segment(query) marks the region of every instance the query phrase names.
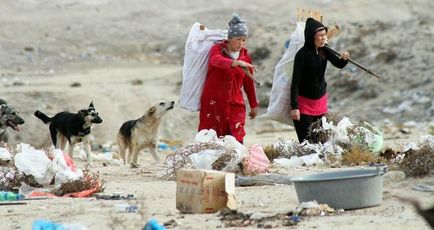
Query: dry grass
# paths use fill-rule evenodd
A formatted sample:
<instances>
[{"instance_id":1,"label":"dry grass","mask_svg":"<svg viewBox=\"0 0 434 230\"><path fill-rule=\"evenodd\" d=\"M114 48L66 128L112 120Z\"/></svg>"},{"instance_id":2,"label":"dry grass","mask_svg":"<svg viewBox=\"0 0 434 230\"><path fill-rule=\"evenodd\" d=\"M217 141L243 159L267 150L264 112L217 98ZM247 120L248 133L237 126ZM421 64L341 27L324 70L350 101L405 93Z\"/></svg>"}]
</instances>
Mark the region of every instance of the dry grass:
<instances>
[{"instance_id":1,"label":"dry grass","mask_svg":"<svg viewBox=\"0 0 434 230\"><path fill-rule=\"evenodd\" d=\"M93 173L86 169L86 170L83 171L83 178L82 178L78 180L71 181L64 183L62 183L59 189L55 194L59 196L66 195L64 194L79 192L91 189L98 187L98 190L95 192L101 192L105 189L104 188L105 181L101 180L98 171L97 173Z\"/></svg>"},{"instance_id":2,"label":"dry grass","mask_svg":"<svg viewBox=\"0 0 434 230\"><path fill-rule=\"evenodd\" d=\"M282 155L281 151L278 151L280 150L274 148L273 145L268 145L263 148L265 154L270 161L271 162L275 159L281 156Z\"/></svg>"},{"instance_id":3,"label":"dry grass","mask_svg":"<svg viewBox=\"0 0 434 230\"><path fill-rule=\"evenodd\" d=\"M370 151L357 145L354 145L351 147L343 153L342 158L341 160L342 164L351 166L358 165L365 165L371 163L387 163L387 160L381 157L377 156Z\"/></svg>"},{"instance_id":4,"label":"dry grass","mask_svg":"<svg viewBox=\"0 0 434 230\"><path fill-rule=\"evenodd\" d=\"M403 160L400 165L403 170L407 176L413 176L411 177L421 176L425 176L429 175L434 168L434 147L430 146L428 142L426 142L421 144L420 148L417 150L412 149L404 153L406 154Z\"/></svg>"}]
</instances>

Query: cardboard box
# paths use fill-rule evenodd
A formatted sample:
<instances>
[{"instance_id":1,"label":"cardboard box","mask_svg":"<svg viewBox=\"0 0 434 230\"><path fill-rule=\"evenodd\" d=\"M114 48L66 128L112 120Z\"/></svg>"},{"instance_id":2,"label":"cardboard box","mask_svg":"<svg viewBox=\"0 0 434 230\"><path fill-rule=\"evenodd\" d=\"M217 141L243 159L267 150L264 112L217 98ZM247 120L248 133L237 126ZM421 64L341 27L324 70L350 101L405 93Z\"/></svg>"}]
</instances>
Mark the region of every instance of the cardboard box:
<instances>
[{"instance_id":1,"label":"cardboard box","mask_svg":"<svg viewBox=\"0 0 434 230\"><path fill-rule=\"evenodd\" d=\"M235 184L235 174L211 170L185 169L180 169L177 174L176 208L184 213L210 213L215 212L226 207L230 209L236 209Z\"/></svg>"}]
</instances>

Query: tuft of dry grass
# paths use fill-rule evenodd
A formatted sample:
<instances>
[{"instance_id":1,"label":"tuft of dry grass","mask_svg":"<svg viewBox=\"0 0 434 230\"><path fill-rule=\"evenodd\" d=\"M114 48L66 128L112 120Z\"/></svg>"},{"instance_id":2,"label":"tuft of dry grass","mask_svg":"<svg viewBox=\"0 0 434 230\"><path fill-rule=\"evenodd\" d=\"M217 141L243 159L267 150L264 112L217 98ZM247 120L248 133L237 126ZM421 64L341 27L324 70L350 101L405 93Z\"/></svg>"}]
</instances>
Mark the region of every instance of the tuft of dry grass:
<instances>
[{"instance_id":1,"label":"tuft of dry grass","mask_svg":"<svg viewBox=\"0 0 434 230\"><path fill-rule=\"evenodd\" d=\"M274 148L273 145L267 145L266 147L265 145L263 149L265 154L270 161L271 162L275 159L282 155L280 150L279 152L279 150Z\"/></svg>"},{"instance_id":2,"label":"tuft of dry grass","mask_svg":"<svg viewBox=\"0 0 434 230\"><path fill-rule=\"evenodd\" d=\"M61 184L59 189L55 194L55 195L62 196L69 193L74 193L96 188L97 186L98 190L95 192L100 192L104 191L104 186L105 182L104 180L100 180L99 172L94 173L89 171L88 169L87 169L83 171L83 178L77 180L71 181L66 182Z\"/></svg>"},{"instance_id":3,"label":"tuft of dry grass","mask_svg":"<svg viewBox=\"0 0 434 230\"><path fill-rule=\"evenodd\" d=\"M413 177L430 175L431 172L434 168L434 147L430 146L431 145L427 142L421 144L420 149L416 150L411 149L404 154L406 154L403 160L400 164L400 166L403 170L407 176Z\"/></svg>"},{"instance_id":4,"label":"tuft of dry grass","mask_svg":"<svg viewBox=\"0 0 434 230\"><path fill-rule=\"evenodd\" d=\"M356 165L365 165L371 163L385 163L386 161L385 159L375 155L372 151L369 150L357 145L353 145L347 150L343 153L342 158L341 160L342 164L351 166Z\"/></svg>"}]
</instances>

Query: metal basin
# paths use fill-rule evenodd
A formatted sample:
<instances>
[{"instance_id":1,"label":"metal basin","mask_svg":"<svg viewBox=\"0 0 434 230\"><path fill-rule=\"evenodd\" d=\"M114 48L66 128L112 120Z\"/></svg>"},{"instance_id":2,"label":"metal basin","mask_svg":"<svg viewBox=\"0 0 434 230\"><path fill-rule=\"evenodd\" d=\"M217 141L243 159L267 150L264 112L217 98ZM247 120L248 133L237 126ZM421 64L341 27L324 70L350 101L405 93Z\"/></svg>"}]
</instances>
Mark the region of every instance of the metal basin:
<instances>
[{"instance_id":1,"label":"metal basin","mask_svg":"<svg viewBox=\"0 0 434 230\"><path fill-rule=\"evenodd\" d=\"M387 171L387 167L376 167L372 168L356 169L322 173L304 176L297 176L292 178L296 191L299 202L304 202L316 200L319 203L325 203L336 209L353 209L370 207L380 205L382 201L383 177L384 173Z\"/></svg>"}]
</instances>

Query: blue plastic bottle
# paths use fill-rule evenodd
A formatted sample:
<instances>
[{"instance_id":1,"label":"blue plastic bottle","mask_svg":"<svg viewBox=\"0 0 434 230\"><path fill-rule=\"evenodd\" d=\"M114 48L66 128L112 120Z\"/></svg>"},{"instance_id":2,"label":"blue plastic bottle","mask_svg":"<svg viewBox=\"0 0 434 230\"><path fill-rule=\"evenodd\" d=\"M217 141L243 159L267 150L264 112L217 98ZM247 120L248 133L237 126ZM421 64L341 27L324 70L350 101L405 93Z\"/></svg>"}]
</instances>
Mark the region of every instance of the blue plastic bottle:
<instances>
[{"instance_id":1,"label":"blue plastic bottle","mask_svg":"<svg viewBox=\"0 0 434 230\"><path fill-rule=\"evenodd\" d=\"M24 199L24 195L11 192L4 191L0 191L0 201L11 201L20 200Z\"/></svg>"},{"instance_id":2,"label":"blue plastic bottle","mask_svg":"<svg viewBox=\"0 0 434 230\"><path fill-rule=\"evenodd\" d=\"M166 228L160 224L159 224L157 220L153 219L150 219L145 226L143 230L166 230Z\"/></svg>"}]
</instances>

